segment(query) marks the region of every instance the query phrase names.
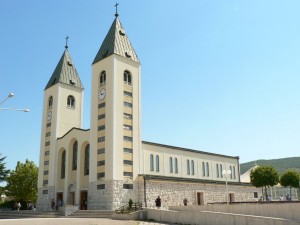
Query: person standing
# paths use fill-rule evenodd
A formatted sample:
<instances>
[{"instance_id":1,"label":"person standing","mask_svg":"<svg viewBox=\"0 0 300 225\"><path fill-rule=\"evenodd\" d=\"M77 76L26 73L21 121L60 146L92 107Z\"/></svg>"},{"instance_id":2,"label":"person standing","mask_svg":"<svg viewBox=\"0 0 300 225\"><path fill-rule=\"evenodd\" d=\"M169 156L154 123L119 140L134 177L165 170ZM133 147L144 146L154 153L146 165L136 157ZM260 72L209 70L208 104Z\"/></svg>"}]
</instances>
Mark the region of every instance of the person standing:
<instances>
[{"instance_id":1,"label":"person standing","mask_svg":"<svg viewBox=\"0 0 300 225\"><path fill-rule=\"evenodd\" d=\"M51 201L51 207L53 211L55 208L55 202L53 198Z\"/></svg>"},{"instance_id":2,"label":"person standing","mask_svg":"<svg viewBox=\"0 0 300 225\"><path fill-rule=\"evenodd\" d=\"M19 201L17 204L17 210L19 211L21 207L21 203Z\"/></svg>"},{"instance_id":3,"label":"person standing","mask_svg":"<svg viewBox=\"0 0 300 225\"><path fill-rule=\"evenodd\" d=\"M184 206L187 206L188 201L187 198L184 198L183 202Z\"/></svg>"},{"instance_id":4,"label":"person standing","mask_svg":"<svg viewBox=\"0 0 300 225\"><path fill-rule=\"evenodd\" d=\"M161 199L159 195L155 201L156 205L156 207L159 209L161 206Z\"/></svg>"},{"instance_id":5,"label":"person standing","mask_svg":"<svg viewBox=\"0 0 300 225\"><path fill-rule=\"evenodd\" d=\"M62 206L62 202L61 199L58 199L57 202L57 210L60 210L58 209Z\"/></svg>"}]
</instances>

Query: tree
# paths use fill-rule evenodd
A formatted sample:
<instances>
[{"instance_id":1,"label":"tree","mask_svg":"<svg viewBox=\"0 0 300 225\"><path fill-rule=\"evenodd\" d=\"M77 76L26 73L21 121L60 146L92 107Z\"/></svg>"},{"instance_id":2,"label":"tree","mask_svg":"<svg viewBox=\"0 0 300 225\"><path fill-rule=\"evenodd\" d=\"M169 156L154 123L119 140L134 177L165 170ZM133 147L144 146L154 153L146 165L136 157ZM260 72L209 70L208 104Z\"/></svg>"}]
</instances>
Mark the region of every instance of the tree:
<instances>
[{"instance_id":1,"label":"tree","mask_svg":"<svg viewBox=\"0 0 300 225\"><path fill-rule=\"evenodd\" d=\"M5 166L6 162L5 164L4 161L6 157L2 157L1 159L0 157L0 182L2 182L6 180L6 178L8 175L10 171L7 169L6 168L6 164ZM2 155L1 153L0 156Z\"/></svg>"},{"instance_id":2,"label":"tree","mask_svg":"<svg viewBox=\"0 0 300 225\"><path fill-rule=\"evenodd\" d=\"M288 171L284 172L280 178L280 184L285 187L289 186L290 188L290 199L289 199L290 201L292 196L291 193L291 189L292 187L297 188L299 187L300 176L298 172L294 170L286 170Z\"/></svg>"},{"instance_id":3,"label":"tree","mask_svg":"<svg viewBox=\"0 0 300 225\"><path fill-rule=\"evenodd\" d=\"M7 178L7 184L6 189L8 192L8 196L11 196L15 198L15 200L22 200L28 202L36 202L37 198L38 188L37 190L38 174L38 168L34 163L33 161L26 160L25 164L18 162L15 170L11 171L8 177Z\"/></svg>"},{"instance_id":4,"label":"tree","mask_svg":"<svg viewBox=\"0 0 300 225\"><path fill-rule=\"evenodd\" d=\"M271 186L271 187L279 183L279 174L275 168L271 166L260 166L250 171L250 180L252 184L256 187L260 187L265 188L265 193L267 198L267 187Z\"/></svg>"}]
</instances>

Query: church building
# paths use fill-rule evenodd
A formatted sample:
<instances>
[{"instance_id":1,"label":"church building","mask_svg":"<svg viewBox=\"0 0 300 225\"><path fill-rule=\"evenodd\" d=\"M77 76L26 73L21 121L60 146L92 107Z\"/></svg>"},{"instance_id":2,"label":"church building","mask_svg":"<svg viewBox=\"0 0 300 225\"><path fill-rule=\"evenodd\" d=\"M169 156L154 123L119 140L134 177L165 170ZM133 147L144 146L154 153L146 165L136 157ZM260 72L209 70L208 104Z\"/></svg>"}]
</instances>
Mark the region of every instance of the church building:
<instances>
[{"instance_id":1,"label":"church building","mask_svg":"<svg viewBox=\"0 0 300 225\"><path fill-rule=\"evenodd\" d=\"M82 210L87 209L115 209L128 203L129 199L139 202L148 207L152 207L158 195L162 198L162 206L181 205L184 198L188 199L188 204L200 205L215 202L238 201L254 201L257 190L252 185L240 183L239 157L228 156L162 144L143 141L141 139L141 63L116 12L113 22L92 63L91 74L91 106L90 129L82 129L84 92L84 88L66 44L65 49L57 65L44 90L43 110L41 136L37 210L49 210L51 199L62 201L63 205L73 205ZM223 170L232 171L229 176L224 177ZM228 182L228 193L225 192L225 181Z\"/></svg>"}]
</instances>

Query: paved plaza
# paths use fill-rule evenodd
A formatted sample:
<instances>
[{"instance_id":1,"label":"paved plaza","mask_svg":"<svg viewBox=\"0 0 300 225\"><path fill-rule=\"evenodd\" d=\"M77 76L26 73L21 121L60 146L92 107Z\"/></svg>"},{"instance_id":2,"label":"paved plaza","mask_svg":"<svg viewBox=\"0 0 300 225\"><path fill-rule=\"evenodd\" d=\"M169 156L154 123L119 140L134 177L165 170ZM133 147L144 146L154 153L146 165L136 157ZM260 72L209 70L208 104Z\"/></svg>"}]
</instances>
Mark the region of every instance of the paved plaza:
<instances>
[{"instance_id":1,"label":"paved plaza","mask_svg":"<svg viewBox=\"0 0 300 225\"><path fill-rule=\"evenodd\" d=\"M132 221L116 220L100 218L101 219L89 218L36 218L32 219L1 219L0 221L0 225L161 225L168 225L165 223L146 222L142 221Z\"/></svg>"}]
</instances>

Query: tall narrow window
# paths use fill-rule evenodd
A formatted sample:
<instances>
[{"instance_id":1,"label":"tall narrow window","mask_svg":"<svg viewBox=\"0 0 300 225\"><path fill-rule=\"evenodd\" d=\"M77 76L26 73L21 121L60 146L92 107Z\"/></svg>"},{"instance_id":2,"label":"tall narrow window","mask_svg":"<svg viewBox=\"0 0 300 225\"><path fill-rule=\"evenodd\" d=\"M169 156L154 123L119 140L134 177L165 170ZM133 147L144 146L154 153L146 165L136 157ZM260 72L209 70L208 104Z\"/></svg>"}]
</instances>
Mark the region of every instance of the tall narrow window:
<instances>
[{"instance_id":1,"label":"tall narrow window","mask_svg":"<svg viewBox=\"0 0 300 225\"><path fill-rule=\"evenodd\" d=\"M89 175L89 161L90 149L90 145L88 144L85 149L84 156L85 154L84 163L84 175Z\"/></svg>"},{"instance_id":2,"label":"tall narrow window","mask_svg":"<svg viewBox=\"0 0 300 225\"><path fill-rule=\"evenodd\" d=\"M190 175L190 162L187 158L187 175Z\"/></svg>"},{"instance_id":3,"label":"tall narrow window","mask_svg":"<svg viewBox=\"0 0 300 225\"><path fill-rule=\"evenodd\" d=\"M102 71L100 75L100 86L102 86L106 84L106 72L104 71Z\"/></svg>"},{"instance_id":4,"label":"tall narrow window","mask_svg":"<svg viewBox=\"0 0 300 225\"><path fill-rule=\"evenodd\" d=\"M132 79L131 75L129 71L125 70L124 73L124 83L128 85L131 85L132 83Z\"/></svg>"},{"instance_id":5,"label":"tall narrow window","mask_svg":"<svg viewBox=\"0 0 300 225\"><path fill-rule=\"evenodd\" d=\"M223 173L222 175L223 168L221 163L220 166L220 177L223 178Z\"/></svg>"},{"instance_id":6,"label":"tall narrow window","mask_svg":"<svg viewBox=\"0 0 300 225\"><path fill-rule=\"evenodd\" d=\"M178 174L178 159L176 158L174 159L175 163L175 173Z\"/></svg>"},{"instance_id":7,"label":"tall narrow window","mask_svg":"<svg viewBox=\"0 0 300 225\"><path fill-rule=\"evenodd\" d=\"M173 160L171 156L169 159L170 171L170 173L173 173Z\"/></svg>"},{"instance_id":8,"label":"tall narrow window","mask_svg":"<svg viewBox=\"0 0 300 225\"><path fill-rule=\"evenodd\" d=\"M231 180L233 177L233 175L232 166L230 166L229 169L231 171L230 178Z\"/></svg>"},{"instance_id":9,"label":"tall narrow window","mask_svg":"<svg viewBox=\"0 0 300 225\"><path fill-rule=\"evenodd\" d=\"M150 158L150 171L154 171L154 157L151 153Z\"/></svg>"},{"instance_id":10,"label":"tall narrow window","mask_svg":"<svg viewBox=\"0 0 300 225\"><path fill-rule=\"evenodd\" d=\"M235 166L233 166L233 179L236 179L236 173Z\"/></svg>"},{"instance_id":11,"label":"tall narrow window","mask_svg":"<svg viewBox=\"0 0 300 225\"><path fill-rule=\"evenodd\" d=\"M51 109L53 104L53 98L51 95L48 100L48 108Z\"/></svg>"},{"instance_id":12,"label":"tall narrow window","mask_svg":"<svg viewBox=\"0 0 300 225\"><path fill-rule=\"evenodd\" d=\"M205 162L202 162L202 175L204 178L205 174Z\"/></svg>"},{"instance_id":13,"label":"tall narrow window","mask_svg":"<svg viewBox=\"0 0 300 225\"><path fill-rule=\"evenodd\" d=\"M192 175L195 175L194 160L191 160L191 171Z\"/></svg>"},{"instance_id":14,"label":"tall narrow window","mask_svg":"<svg viewBox=\"0 0 300 225\"><path fill-rule=\"evenodd\" d=\"M207 172L206 174L209 178L209 164L210 163L206 162L206 170Z\"/></svg>"},{"instance_id":15,"label":"tall narrow window","mask_svg":"<svg viewBox=\"0 0 300 225\"><path fill-rule=\"evenodd\" d=\"M76 140L75 143L73 145L73 153L72 166L72 170L77 170L77 157L78 147L78 143Z\"/></svg>"},{"instance_id":16,"label":"tall narrow window","mask_svg":"<svg viewBox=\"0 0 300 225\"><path fill-rule=\"evenodd\" d=\"M61 179L64 179L65 177L65 171L66 157L66 152L65 149L62 153L61 164Z\"/></svg>"},{"instance_id":17,"label":"tall narrow window","mask_svg":"<svg viewBox=\"0 0 300 225\"><path fill-rule=\"evenodd\" d=\"M219 168L219 164L216 164L216 174L218 179L219 177L219 171L220 173Z\"/></svg>"},{"instance_id":18,"label":"tall narrow window","mask_svg":"<svg viewBox=\"0 0 300 225\"><path fill-rule=\"evenodd\" d=\"M159 157L160 156L156 155L156 172L159 172Z\"/></svg>"},{"instance_id":19,"label":"tall narrow window","mask_svg":"<svg viewBox=\"0 0 300 225\"><path fill-rule=\"evenodd\" d=\"M69 95L67 99L67 107L70 108L75 108L75 100L74 96L70 95Z\"/></svg>"}]
</instances>

